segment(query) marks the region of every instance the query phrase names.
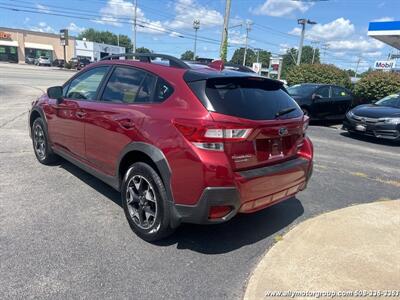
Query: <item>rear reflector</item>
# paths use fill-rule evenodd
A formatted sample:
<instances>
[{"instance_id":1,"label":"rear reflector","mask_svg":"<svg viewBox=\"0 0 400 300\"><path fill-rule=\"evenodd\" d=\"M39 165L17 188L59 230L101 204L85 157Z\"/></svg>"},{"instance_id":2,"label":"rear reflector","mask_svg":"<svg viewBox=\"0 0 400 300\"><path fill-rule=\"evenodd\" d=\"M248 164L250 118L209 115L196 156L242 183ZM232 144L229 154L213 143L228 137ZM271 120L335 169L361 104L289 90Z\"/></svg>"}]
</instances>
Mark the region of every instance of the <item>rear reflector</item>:
<instances>
[{"instance_id":1,"label":"rear reflector","mask_svg":"<svg viewBox=\"0 0 400 300\"><path fill-rule=\"evenodd\" d=\"M221 218L225 216L229 213L231 212L232 208L231 206L211 206L209 212L209 219L216 219Z\"/></svg>"}]
</instances>

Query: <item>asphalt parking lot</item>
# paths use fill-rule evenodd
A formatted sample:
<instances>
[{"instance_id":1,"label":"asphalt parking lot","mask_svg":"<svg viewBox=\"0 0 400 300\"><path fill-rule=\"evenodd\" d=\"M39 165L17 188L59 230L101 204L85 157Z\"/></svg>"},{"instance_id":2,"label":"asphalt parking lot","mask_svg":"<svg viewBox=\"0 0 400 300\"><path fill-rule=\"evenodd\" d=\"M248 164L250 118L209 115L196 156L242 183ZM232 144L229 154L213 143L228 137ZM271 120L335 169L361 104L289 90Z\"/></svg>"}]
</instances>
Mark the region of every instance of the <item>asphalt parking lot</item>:
<instances>
[{"instance_id":1,"label":"asphalt parking lot","mask_svg":"<svg viewBox=\"0 0 400 300\"><path fill-rule=\"evenodd\" d=\"M170 238L156 245L145 242L134 235L130 229L121 208L119 194L105 184L65 161L55 166L47 167L38 163L33 152L27 129L27 110L32 100L49 86L61 84L72 75L71 71L55 70L51 68L0 64L0 294L2 298L132 298L136 299L183 298L237 299L242 297L248 277L264 253L282 233L303 220L318 214L359 203L365 203L385 199L397 199L400 195L400 146L368 139L354 139L339 129L323 126L310 126L309 133L315 148L315 165L313 177L306 191L299 193L297 197L252 215L239 216L225 224L210 226L184 225Z\"/></svg>"}]
</instances>

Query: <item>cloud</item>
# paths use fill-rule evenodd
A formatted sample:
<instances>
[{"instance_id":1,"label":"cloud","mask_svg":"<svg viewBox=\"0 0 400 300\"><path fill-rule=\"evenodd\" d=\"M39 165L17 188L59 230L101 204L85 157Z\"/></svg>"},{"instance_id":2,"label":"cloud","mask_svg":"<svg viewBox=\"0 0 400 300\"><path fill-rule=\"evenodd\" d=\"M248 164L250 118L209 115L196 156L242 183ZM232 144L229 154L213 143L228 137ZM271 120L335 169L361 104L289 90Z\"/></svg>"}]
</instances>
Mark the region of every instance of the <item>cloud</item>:
<instances>
[{"instance_id":1,"label":"cloud","mask_svg":"<svg viewBox=\"0 0 400 300\"><path fill-rule=\"evenodd\" d=\"M376 52L365 53L362 55L373 58L374 57L378 57L382 56L382 52L380 51L374 51Z\"/></svg>"},{"instance_id":2,"label":"cloud","mask_svg":"<svg viewBox=\"0 0 400 300\"><path fill-rule=\"evenodd\" d=\"M326 43L331 50L348 51L357 51L366 54L366 53L375 52L380 49L384 48L385 44L374 39L366 39L362 37L355 39L341 40L328 42Z\"/></svg>"},{"instance_id":3,"label":"cloud","mask_svg":"<svg viewBox=\"0 0 400 300\"><path fill-rule=\"evenodd\" d=\"M237 30L231 30L230 32L229 30L228 40L228 44L235 45L242 45L242 47L245 43L245 39L246 35Z\"/></svg>"},{"instance_id":4,"label":"cloud","mask_svg":"<svg viewBox=\"0 0 400 300\"><path fill-rule=\"evenodd\" d=\"M71 22L67 27L67 28L70 32L79 33L80 33L86 29L84 27L80 27L75 24L76 23Z\"/></svg>"},{"instance_id":5,"label":"cloud","mask_svg":"<svg viewBox=\"0 0 400 300\"><path fill-rule=\"evenodd\" d=\"M382 18L374 19L373 18L372 22L385 22L394 21L394 18L392 17L380 17Z\"/></svg>"},{"instance_id":6,"label":"cloud","mask_svg":"<svg viewBox=\"0 0 400 300\"><path fill-rule=\"evenodd\" d=\"M178 0L175 4L174 8L176 15L174 19L170 21L166 21L164 24L169 27L176 29L191 29L193 25L193 21L197 19L200 20L200 28L204 28L217 26L222 25L223 21L223 17L221 13L213 9L209 9L205 6L200 5L193 0Z\"/></svg>"},{"instance_id":7,"label":"cloud","mask_svg":"<svg viewBox=\"0 0 400 300\"><path fill-rule=\"evenodd\" d=\"M349 19L339 18L329 23L323 24L317 24L313 26L306 29L306 37L313 40L327 40L342 39L351 35L355 32L355 28ZM293 34L300 36L301 30L298 26L288 33Z\"/></svg>"},{"instance_id":8,"label":"cloud","mask_svg":"<svg viewBox=\"0 0 400 300\"><path fill-rule=\"evenodd\" d=\"M263 4L253 9L250 9L251 12L256 15L265 15L277 17L288 16L293 16L296 12L305 13L308 9L312 7L313 3L307 3L299 1L285 0L266 0Z\"/></svg>"},{"instance_id":9,"label":"cloud","mask_svg":"<svg viewBox=\"0 0 400 300\"><path fill-rule=\"evenodd\" d=\"M36 7L39 12L48 13L52 12L51 11L47 6L39 4L36 4Z\"/></svg>"},{"instance_id":10,"label":"cloud","mask_svg":"<svg viewBox=\"0 0 400 300\"><path fill-rule=\"evenodd\" d=\"M56 33L56 30L50 26L45 22L39 22L37 26L34 26L30 28L30 30L35 31L47 33Z\"/></svg>"},{"instance_id":11,"label":"cloud","mask_svg":"<svg viewBox=\"0 0 400 300\"><path fill-rule=\"evenodd\" d=\"M192 29L194 19L198 19L201 21L200 28L206 28L221 25L223 22L223 17L218 11L207 8L198 4L193 0L179 0L173 4L174 6L175 16L172 20L168 20L163 22L158 20L151 20L146 17L143 11L140 7L137 7L136 13L137 19L137 28L138 32L142 32L156 34L168 33L171 37L178 37L181 35L177 32L171 32L171 29ZM132 24L135 12L135 8L132 2L125 0L108 0L107 5L100 9L101 18L93 20L94 22L104 24L121 27L123 24L128 23Z\"/></svg>"}]
</instances>

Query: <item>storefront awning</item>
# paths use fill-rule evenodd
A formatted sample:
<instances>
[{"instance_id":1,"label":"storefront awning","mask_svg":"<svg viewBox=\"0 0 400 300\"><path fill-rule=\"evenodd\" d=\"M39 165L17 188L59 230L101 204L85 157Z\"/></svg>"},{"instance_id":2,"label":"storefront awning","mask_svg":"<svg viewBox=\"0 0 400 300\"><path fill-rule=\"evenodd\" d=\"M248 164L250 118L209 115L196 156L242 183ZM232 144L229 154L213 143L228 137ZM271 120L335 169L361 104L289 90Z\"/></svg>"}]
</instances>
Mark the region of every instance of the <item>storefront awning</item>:
<instances>
[{"instance_id":1,"label":"storefront awning","mask_svg":"<svg viewBox=\"0 0 400 300\"><path fill-rule=\"evenodd\" d=\"M0 40L0 46L9 46L18 47L18 42L16 41Z\"/></svg>"},{"instance_id":2,"label":"storefront awning","mask_svg":"<svg viewBox=\"0 0 400 300\"><path fill-rule=\"evenodd\" d=\"M400 21L391 21L387 22L369 22L368 36L372 37L383 42L384 43L393 47L400 50Z\"/></svg>"},{"instance_id":3,"label":"storefront awning","mask_svg":"<svg viewBox=\"0 0 400 300\"><path fill-rule=\"evenodd\" d=\"M38 49L45 50L54 50L52 45L44 44L34 43L26 42L24 44L26 49L27 48Z\"/></svg>"}]
</instances>

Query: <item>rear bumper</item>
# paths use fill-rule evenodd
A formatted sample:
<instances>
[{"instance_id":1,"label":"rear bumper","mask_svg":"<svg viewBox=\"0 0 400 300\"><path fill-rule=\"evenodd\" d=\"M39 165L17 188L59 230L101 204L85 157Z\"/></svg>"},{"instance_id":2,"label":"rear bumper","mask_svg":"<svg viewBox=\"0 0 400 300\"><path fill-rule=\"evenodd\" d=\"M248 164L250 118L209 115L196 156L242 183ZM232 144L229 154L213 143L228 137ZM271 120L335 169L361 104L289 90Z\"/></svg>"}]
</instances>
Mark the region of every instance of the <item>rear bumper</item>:
<instances>
[{"instance_id":1,"label":"rear bumper","mask_svg":"<svg viewBox=\"0 0 400 300\"><path fill-rule=\"evenodd\" d=\"M305 189L308 181L312 174L313 166L312 161L305 158L297 158L277 165L260 168L254 170L237 172L237 182L235 187L207 187L203 192L199 200L196 205L186 205L176 204L173 206L175 218L180 223L212 224L226 222L238 213L249 213L257 211L292 197L298 192ZM209 212L211 206L231 206L231 211L222 218L214 219L209 219Z\"/></svg>"}]
</instances>

